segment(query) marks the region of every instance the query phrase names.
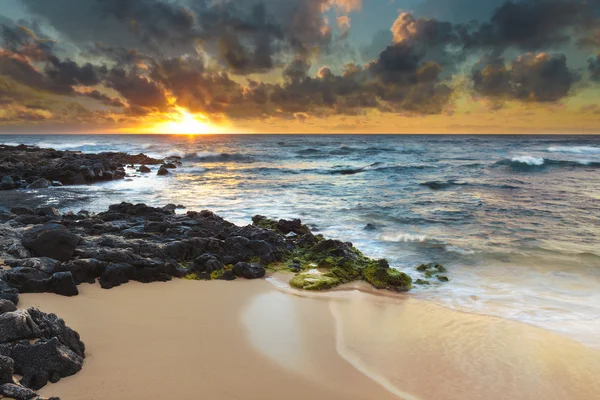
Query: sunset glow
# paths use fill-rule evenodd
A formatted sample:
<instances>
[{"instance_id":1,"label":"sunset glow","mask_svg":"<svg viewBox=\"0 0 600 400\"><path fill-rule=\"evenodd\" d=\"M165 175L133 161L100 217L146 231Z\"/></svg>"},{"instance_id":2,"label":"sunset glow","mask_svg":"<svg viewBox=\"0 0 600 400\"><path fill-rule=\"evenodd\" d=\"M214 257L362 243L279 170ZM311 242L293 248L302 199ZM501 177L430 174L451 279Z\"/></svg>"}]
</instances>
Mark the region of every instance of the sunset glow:
<instances>
[{"instance_id":1,"label":"sunset glow","mask_svg":"<svg viewBox=\"0 0 600 400\"><path fill-rule=\"evenodd\" d=\"M178 113L174 115L174 119L169 121L157 124L152 130L152 133L169 134L178 134L197 135L217 133L221 130L217 127L212 125L206 117L200 114L193 114L185 110L181 109Z\"/></svg>"}]
</instances>

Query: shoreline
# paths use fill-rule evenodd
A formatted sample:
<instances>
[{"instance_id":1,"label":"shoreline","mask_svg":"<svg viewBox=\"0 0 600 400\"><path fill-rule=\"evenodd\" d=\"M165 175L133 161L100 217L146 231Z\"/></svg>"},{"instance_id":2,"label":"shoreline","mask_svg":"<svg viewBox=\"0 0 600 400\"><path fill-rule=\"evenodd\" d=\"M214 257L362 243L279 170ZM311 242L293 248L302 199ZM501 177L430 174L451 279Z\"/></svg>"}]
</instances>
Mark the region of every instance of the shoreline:
<instances>
[{"instance_id":1,"label":"shoreline","mask_svg":"<svg viewBox=\"0 0 600 400\"><path fill-rule=\"evenodd\" d=\"M77 313L83 310L99 313L108 328L128 325L142 333L136 336L124 327L114 350L108 342L104 351L114 356L97 364L94 351L90 354L94 370L102 377L103 371L133 360L143 365L130 387L110 370L102 390L114 384L112 399L144 393L146 398L182 397L146 387L148 381L164 383L164 377L147 370L152 366L183 387L187 397L194 388L188 384L206 376L221 385L207 384L214 398L245 398L248 388L256 391L257 400L265 398L262 378L280 377L279 398L290 398L290 388L298 398L370 398L387 399L390 395L409 400L432 399L505 399L498 394L518 400L557 395L559 399L593 399L600 395L600 388L590 377L600 372L598 351L536 325L487 314L471 313L412 296L377 291L373 287L403 292L412 286L407 274L393 272L386 261L366 258L351 244L314 235L298 220L273 220L260 216L250 227L233 226L211 212L176 213L174 204L161 208L119 203L104 212L61 215L48 207L11 213L2 210L3 203L38 208L53 198L61 209L91 202L95 196L87 192L85 200L76 198L88 189L77 185L70 187L8 191L0 203L0 222L8 222L2 235L14 241L11 251L21 252L21 234L34 226L58 223L82 239L58 266L32 260L38 251L11 261L12 270L4 270L2 278L21 291L53 291L70 296L82 290L80 297L69 300L51 294L23 295L25 305L38 298L43 311L56 312L81 333L83 341L94 346L101 334L115 340L115 334L89 319L83 329L76 323L90 317ZM300 277L293 286L309 289L335 289L318 294L289 290L281 297L263 283L217 281L260 277L275 270L270 283L288 268ZM218 392L231 384L231 374L245 375L250 366L234 371L220 359L234 360L241 353L248 360L263 360L254 379L238 381L238 394ZM99 278L103 287L112 288L131 281L150 282L179 278L215 280L209 290L206 282L195 283L178 279L157 291L158 283L143 289L137 282L116 289L120 294L115 299L95 286L90 288L85 282ZM83 371L39 392L61 396L63 384L84 399L90 387L79 383L89 378L87 358ZM137 353L120 361L119 346L128 340ZM205 355L212 370L185 356L189 350ZM190 336L194 331L205 332L220 353L213 352L201 338ZM201 324L230 326L231 332L223 337ZM159 346L162 365L155 365L145 354ZM430 263L422 270L439 279L445 271ZM182 335L190 341L180 344L180 326L191 331ZM155 320L169 322L167 327L158 326ZM310 242L307 248L300 236L306 235ZM72 274L73 282L65 282L66 274ZM108 304L90 304L101 298ZM131 184L121 180L120 190ZM157 300L154 311L146 309ZM207 304L217 311L204 311ZM117 310L128 315L110 315ZM131 364L121 371L135 370ZM315 252L321 242L329 243ZM0 257L7 246L0 245ZM120 198L122 190L111 193ZM145 304L137 303L139 293ZM265 240L270 248L258 244ZM196 322L187 326L189 317Z\"/></svg>"},{"instance_id":2,"label":"shoreline","mask_svg":"<svg viewBox=\"0 0 600 400\"><path fill-rule=\"evenodd\" d=\"M351 291L313 294L301 292L290 294L265 281L199 282L177 280L169 283L131 284L105 292L97 286L83 285L81 295L70 300L50 294L27 294L22 296L23 305L43 305L47 310L59 313L82 334L88 349L86 364L80 373L43 389L40 394L61 394L68 400L111 398L116 400L172 397L190 399L200 392L216 400L233 398L256 399L304 398L327 399L491 399L528 399L554 395L559 399L593 400L600 392L600 384L594 380L600 370L600 353L554 333L517 322L456 311L408 296L375 296Z\"/></svg>"}]
</instances>

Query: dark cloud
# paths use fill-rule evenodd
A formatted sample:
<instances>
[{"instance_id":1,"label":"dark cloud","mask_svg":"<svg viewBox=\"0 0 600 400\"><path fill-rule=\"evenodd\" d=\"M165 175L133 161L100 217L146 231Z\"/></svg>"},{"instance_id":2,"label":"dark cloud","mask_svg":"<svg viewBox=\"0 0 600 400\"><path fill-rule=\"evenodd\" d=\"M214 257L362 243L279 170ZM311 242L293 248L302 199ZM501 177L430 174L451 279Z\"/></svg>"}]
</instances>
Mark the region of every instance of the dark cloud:
<instances>
[{"instance_id":1,"label":"dark cloud","mask_svg":"<svg viewBox=\"0 0 600 400\"><path fill-rule=\"evenodd\" d=\"M543 102L557 101L569 95L578 77L568 68L565 55L548 55L546 49L578 41L581 46L590 46L597 26L599 0L536 0L476 2L469 0L448 0L446 7L474 7L466 15L482 17L482 21L466 22L466 17L451 18L451 22L402 12L389 29L379 32L370 44L360 51L367 65L347 64L340 73L340 58L323 54L341 54L353 61L355 53L345 40L352 24L349 13L360 8L360 0L64 0L21 0L40 25L0 20L0 75L15 82L41 91L79 98L83 96L111 107L121 108L125 117L137 117L156 112L169 112L175 105L216 117L247 118L278 116L285 117L338 114L359 115L370 109L398 113L433 114L447 111L453 96L452 76L469 57L490 54L472 70L474 92L493 98ZM588 63L591 79L599 79L599 60L595 58ZM49 25L60 33L56 42L42 34ZM530 51L509 64L503 60L504 55ZM440 4L440 0L426 0L419 11ZM258 73L270 74L268 82L257 81Z\"/></svg>"},{"instance_id":2,"label":"dark cloud","mask_svg":"<svg viewBox=\"0 0 600 400\"><path fill-rule=\"evenodd\" d=\"M95 67L90 63L80 66L75 62L68 59L62 62L57 56L49 56L45 71L47 78L51 81L54 86L67 88L75 85L90 86L96 85L100 83L102 74L106 74L106 68L99 68Z\"/></svg>"},{"instance_id":3,"label":"dark cloud","mask_svg":"<svg viewBox=\"0 0 600 400\"><path fill-rule=\"evenodd\" d=\"M121 68L113 68L108 73L104 82L106 86L115 90L121 94L131 105L164 111L168 109L168 101L163 88L156 82L144 76L138 74L133 71L127 71Z\"/></svg>"},{"instance_id":4,"label":"dark cloud","mask_svg":"<svg viewBox=\"0 0 600 400\"><path fill-rule=\"evenodd\" d=\"M492 14L505 0L423 0L415 7L418 14L428 18L437 18L441 20L448 21L455 23L466 23L472 21L488 21Z\"/></svg>"},{"instance_id":5,"label":"dark cloud","mask_svg":"<svg viewBox=\"0 0 600 400\"><path fill-rule=\"evenodd\" d=\"M38 70L32 65L26 57L4 50L0 49L0 75L10 78L16 82L34 89L52 92L60 94L68 93L70 89L58 87L54 85Z\"/></svg>"},{"instance_id":6,"label":"dark cloud","mask_svg":"<svg viewBox=\"0 0 600 400\"><path fill-rule=\"evenodd\" d=\"M499 58L484 60L475 67L472 76L476 92L490 97L523 100L523 101L550 102L561 100L567 96L573 85L578 79L577 75L568 68L566 57L561 54L552 55L545 53L528 53L520 56L508 66Z\"/></svg>"},{"instance_id":7,"label":"dark cloud","mask_svg":"<svg viewBox=\"0 0 600 400\"><path fill-rule=\"evenodd\" d=\"M503 49L509 47L532 51L551 48L569 41L574 31L590 24L597 17L600 10L600 3L596 0L523 0L518 2L508 1L495 10L489 22L481 24L474 33L466 35L465 39L468 46L479 46Z\"/></svg>"},{"instance_id":8,"label":"dark cloud","mask_svg":"<svg viewBox=\"0 0 600 400\"><path fill-rule=\"evenodd\" d=\"M128 48L141 48L146 51L167 52L172 48L179 49L188 48L194 35L193 29L195 25L194 15L186 8L177 3L157 0L54 0L50 2L43 0L21 0L33 15L41 18L79 46L86 46L99 41L110 46L118 46Z\"/></svg>"},{"instance_id":9,"label":"dark cloud","mask_svg":"<svg viewBox=\"0 0 600 400\"><path fill-rule=\"evenodd\" d=\"M78 92L81 96L87 97L98 101L107 106L115 107L120 108L124 108L125 104L118 98L113 98L102 93L97 90Z\"/></svg>"}]
</instances>

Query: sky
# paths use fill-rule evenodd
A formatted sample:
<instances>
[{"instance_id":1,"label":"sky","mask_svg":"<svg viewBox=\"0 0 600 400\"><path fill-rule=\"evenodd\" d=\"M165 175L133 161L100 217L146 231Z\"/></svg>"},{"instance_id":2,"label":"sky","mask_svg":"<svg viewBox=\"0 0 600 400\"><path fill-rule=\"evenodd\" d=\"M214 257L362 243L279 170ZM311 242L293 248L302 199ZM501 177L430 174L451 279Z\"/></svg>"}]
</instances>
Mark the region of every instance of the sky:
<instances>
[{"instance_id":1,"label":"sky","mask_svg":"<svg viewBox=\"0 0 600 400\"><path fill-rule=\"evenodd\" d=\"M600 133L600 0L135 0L0 0L0 133L488 133Z\"/></svg>"}]
</instances>

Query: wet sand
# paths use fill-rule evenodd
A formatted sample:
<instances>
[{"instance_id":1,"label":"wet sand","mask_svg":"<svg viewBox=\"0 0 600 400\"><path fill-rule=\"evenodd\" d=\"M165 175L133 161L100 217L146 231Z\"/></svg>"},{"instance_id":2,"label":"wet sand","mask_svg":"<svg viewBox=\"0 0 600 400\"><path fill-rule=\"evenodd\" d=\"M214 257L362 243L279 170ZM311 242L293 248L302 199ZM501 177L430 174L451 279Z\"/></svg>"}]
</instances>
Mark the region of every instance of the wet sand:
<instances>
[{"instance_id":1,"label":"wet sand","mask_svg":"<svg viewBox=\"0 0 600 400\"><path fill-rule=\"evenodd\" d=\"M43 389L40 394L60 396L65 400L92 399L240 399L244 400L293 399L429 399L499 399L524 399L583 400L600 398L600 353L556 334L516 322L457 312L406 296L375 296L357 291L310 295L289 294L264 281L202 282L176 280L165 284L129 284L106 292L95 285L82 285L80 297L68 298L47 294L21 295L22 307L37 306L47 312L55 312L80 333L86 345L88 357L81 373Z\"/></svg>"}]
</instances>

